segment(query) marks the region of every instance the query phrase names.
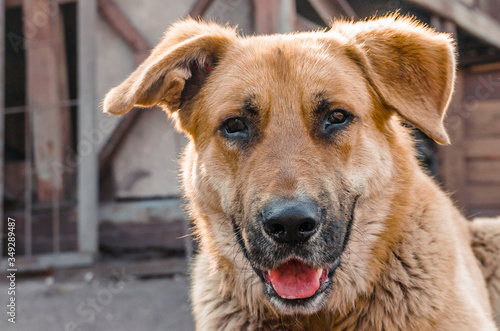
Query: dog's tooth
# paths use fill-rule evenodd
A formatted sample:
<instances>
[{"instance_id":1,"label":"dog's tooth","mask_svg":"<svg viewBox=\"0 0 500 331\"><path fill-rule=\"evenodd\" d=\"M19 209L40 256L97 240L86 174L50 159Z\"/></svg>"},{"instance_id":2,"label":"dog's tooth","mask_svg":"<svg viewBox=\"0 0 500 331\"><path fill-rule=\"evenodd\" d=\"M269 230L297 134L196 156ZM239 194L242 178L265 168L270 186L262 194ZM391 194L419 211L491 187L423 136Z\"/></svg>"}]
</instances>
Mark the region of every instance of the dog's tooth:
<instances>
[{"instance_id":1,"label":"dog's tooth","mask_svg":"<svg viewBox=\"0 0 500 331\"><path fill-rule=\"evenodd\" d=\"M323 272L323 268L319 268L321 269L316 269L316 272L318 276L318 278L321 278Z\"/></svg>"}]
</instances>

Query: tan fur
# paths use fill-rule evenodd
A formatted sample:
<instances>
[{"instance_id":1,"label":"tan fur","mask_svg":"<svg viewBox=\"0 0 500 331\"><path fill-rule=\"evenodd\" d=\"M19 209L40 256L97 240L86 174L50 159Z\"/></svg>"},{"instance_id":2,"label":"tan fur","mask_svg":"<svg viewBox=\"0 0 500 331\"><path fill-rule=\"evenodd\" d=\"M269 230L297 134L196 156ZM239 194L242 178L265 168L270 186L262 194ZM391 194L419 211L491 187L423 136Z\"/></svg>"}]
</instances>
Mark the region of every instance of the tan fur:
<instances>
[{"instance_id":1,"label":"tan fur","mask_svg":"<svg viewBox=\"0 0 500 331\"><path fill-rule=\"evenodd\" d=\"M105 112L123 114L134 106L160 104L172 115L178 128L191 137L183 161L183 186L201 244L192 269L192 301L197 330L495 330L485 282L471 248L471 226L442 191L419 167L409 132L401 126L400 118L412 123L438 142L446 144L449 140L443 126L443 119L453 88L455 64L452 42L447 35L437 33L409 19L391 16L358 23L338 22L328 31L283 35L240 37L232 29L191 20L182 21L170 28L147 60L122 84L109 92L104 103ZM353 229L332 280L332 291L299 308L289 308L264 294L263 284L252 268L262 267L258 257L281 264L272 254L280 247L259 232L258 212L274 197L312 197L328 210L329 221L337 219L342 229L351 216ZM326 138L318 128L323 116L317 109L318 99L327 100L331 108L340 107L354 113L352 122L332 138ZM252 128L252 139L243 145L227 140L221 132L221 123L232 117L246 117ZM318 236L308 242L312 265L324 267L325 253ZM485 276L492 267L493 257L483 257ZM475 243L491 240L476 230ZM247 110L249 101L256 109L251 121ZM498 282L490 282L488 286L498 289ZM247 249L249 258L244 256L243 246ZM266 244L256 245L256 238Z\"/></svg>"},{"instance_id":2,"label":"tan fur","mask_svg":"<svg viewBox=\"0 0 500 331\"><path fill-rule=\"evenodd\" d=\"M474 252L480 263L481 268L486 281L493 311L497 325L500 325L500 217L494 219L480 218L476 218L472 224L472 229L474 234L472 244Z\"/></svg>"}]
</instances>

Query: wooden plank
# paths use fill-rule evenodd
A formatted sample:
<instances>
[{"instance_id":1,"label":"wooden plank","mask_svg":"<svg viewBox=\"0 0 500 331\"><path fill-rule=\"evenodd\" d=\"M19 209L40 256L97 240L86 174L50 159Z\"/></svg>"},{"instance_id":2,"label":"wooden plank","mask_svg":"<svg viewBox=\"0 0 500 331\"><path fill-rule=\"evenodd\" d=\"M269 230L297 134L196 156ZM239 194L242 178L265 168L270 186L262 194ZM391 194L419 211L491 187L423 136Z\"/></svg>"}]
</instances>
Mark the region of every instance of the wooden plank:
<instances>
[{"instance_id":1,"label":"wooden plank","mask_svg":"<svg viewBox=\"0 0 500 331\"><path fill-rule=\"evenodd\" d=\"M465 122L462 114L464 91L464 71L460 69L457 73L457 78L455 88L455 92L448 110L448 114L445 121L445 125L451 141L451 145L447 146L438 146L438 158L440 162L439 171L439 176L446 190L452 193L453 197L461 207L466 207L466 202L465 195L467 190L466 181L466 165L463 147L465 136Z\"/></svg>"},{"instance_id":2,"label":"wooden plank","mask_svg":"<svg viewBox=\"0 0 500 331\"><path fill-rule=\"evenodd\" d=\"M52 206L48 204L44 206L37 206L33 211L31 219L27 219L25 215L20 211L13 210L9 211L10 216L16 220L16 229L19 233L23 233L28 225L32 227L33 237L16 236L16 254L28 256L26 248L26 241L29 240L35 256L41 254L50 254L48 253L58 254L64 251L70 251L75 252L77 249L77 212L75 204L65 204L61 206L59 211L61 219L65 220L61 224L56 235L53 227ZM58 251L55 250L54 243L57 240Z\"/></svg>"},{"instance_id":3,"label":"wooden plank","mask_svg":"<svg viewBox=\"0 0 500 331\"><path fill-rule=\"evenodd\" d=\"M138 30L133 25L121 9L117 6L115 2L111 0L98 0L98 6L100 14L105 18L112 28L129 46L136 54L148 53L150 46L146 40ZM136 65L138 60L142 61L144 59L136 59Z\"/></svg>"},{"instance_id":4,"label":"wooden plank","mask_svg":"<svg viewBox=\"0 0 500 331\"><path fill-rule=\"evenodd\" d=\"M1 175L5 174L5 179L2 186L3 186L4 194L6 200L15 203L22 203L23 201L25 189L25 179L26 163L23 161L12 161L5 164L3 171ZM2 212L0 209L0 213Z\"/></svg>"},{"instance_id":5,"label":"wooden plank","mask_svg":"<svg viewBox=\"0 0 500 331\"><path fill-rule=\"evenodd\" d=\"M332 20L340 16L341 16L341 12L337 9L331 1L317 0L309 0L310 3L317 13L321 18L325 24L326 25L328 26Z\"/></svg>"},{"instance_id":6,"label":"wooden plank","mask_svg":"<svg viewBox=\"0 0 500 331\"><path fill-rule=\"evenodd\" d=\"M339 7L342 11L345 16L354 19L358 19L358 15L356 13L350 5L347 0L335 0Z\"/></svg>"},{"instance_id":7,"label":"wooden plank","mask_svg":"<svg viewBox=\"0 0 500 331\"><path fill-rule=\"evenodd\" d=\"M466 80L466 100L467 104L471 104L474 102L490 99L500 99L500 70L493 71L487 71L472 73L468 74ZM474 107L469 107L472 109Z\"/></svg>"},{"instance_id":8,"label":"wooden plank","mask_svg":"<svg viewBox=\"0 0 500 331\"><path fill-rule=\"evenodd\" d=\"M196 18L203 17L206 12L211 4L215 1L212 0L197 0L191 9L188 15L189 16L193 18Z\"/></svg>"},{"instance_id":9,"label":"wooden plank","mask_svg":"<svg viewBox=\"0 0 500 331\"><path fill-rule=\"evenodd\" d=\"M64 164L65 147L69 145L69 115L67 107L61 106L61 101L68 99L66 64L64 44L64 33L62 24L62 13L48 0L23 0L23 19L25 23L26 39L27 93L27 104L32 114L32 119L34 156L37 196L38 201L48 201L59 199L64 185L61 174L54 171L53 164ZM46 23L37 25L35 30L28 24L44 16Z\"/></svg>"},{"instance_id":10,"label":"wooden plank","mask_svg":"<svg viewBox=\"0 0 500 331\"><path fill-rule=\"evenodd\" d=\"M278 29L276 15L280 0L253 0L254 10L254 18L255 32L258 34L271 34L276 33L277 29Z\"/></svg>"},{"instance_id":11,"label":"wooden plank","mask_svg":"<svg viewBox=\"0 0 500 331\"><path fill-rule=\"evenodd\" d=\"M300 15L297 15L297 19L296 30L301 31L310 31L317 30L323 28L315 23Z\"/></svg>"},{"instance_id":12,"label":"wooden plank","mask_svg":"<svg viewBox=\"0 0 500 331\"><path fill-rule=\"evenodd\" d=\"M24 0L4 0L4 6L8 8L11 7L18 7L22 5L22 1ZM60 4L74 3L78 0L53 0Z\"/></svg>"},{"instance_id":13,"label":"wooden plank","mask_svg":"<svg viewBox=\"0 0 500 331\"><path fill-rule=\"evenodd\" d=\"M260 34L287 33L293 31L297 23L296 15L295 0L253 0L254 10L254 17L255 33Z\"/></svg>"},{"instance_id":14,"label":"wooden plank","mask_svg":"<svg viewBox=\"0 0 500 331\"><path fill-rule=\"evenodd\" d=\"M296 5L295 0L281 0L278 9L278 24L277 29L278 27L277 33L288 33L294 31L297 24L297 18Z\"/></svg>"},{"instance_id":15,"label":"wooden plank","mask_svg":"<svg viewBox=\"0 0 500 331\"><path fill-rule=\"evenodd\" d=\"M481 205L500 206L500 185L471 184L468 190L468 203L475 205Z\"/></svg>"},{"instance_id":16,"label":"wooden plank","mask_svg":"<svg viewBox=\"0 0 500 331\"><path fill-rule=\"evenodd\" d=\"M78 17L78 94L80 102L78 109L78 169L77 184L78 190L78 238L79 252L94 255L98 250L98 164L97 147L88 140L86 132L92 132L96 127L97 112L99 108L96 93L96 49L97 21L97 0L78 1L77 13Z\"/></svg>"},{"instance_id":17,"label":"wooden plank","mask_svg":"<svg viewBox=\"0 0 500 331\"><path fill-rule=\"evenodd\" d=\"M478 73L494 71L500 71L500 62L492 62L494 63L489 63L476 65L469 68L470 72L473 73Z\"/></svg>"},{"instance_id":18,"label":"wooden plank","mask_svg":"<svg viewBox=\"0 0 500 331\"><path fill-rule=\"evenodd\" d=\"M500 99L496 100L492 100L478 101L475 105L474 111L468 119L467 124L467 135L472 138L494 136L500 137Z\"/></svg>"},{"instance_id":19,"label":"wooden plank","mask_svg":"<svg viewBox=\"0 0 500 331\"><path fill-rule=\"evenodd\" d=\"M460 27L467 31L478 38L500 49L500 26L499 22L495 20L487 14L476 8L472 8L459 1L451 0L405 0L418 5L455 22Z\"/></svg>"},{"instance_id":20,"label":"wooden plank","mask_svg":"<svg viewBox=\"0 0 500 331\"><path fill-rule=\"evenodd\" d=\"M116 223L104 222L99 224L99 246L104 251L117 253L121 251L157 250L164 251L185 251L185 229L183 220L177 220L167 223L157 223L151 222L146 224L142 223Z\"/></svg>"},{"instance_id":21,"label":"wooden plank","mask_svg":"<svg viewBox=\"0 0 500 331\"><path fill-rule=\"evenodd\" d=\"M119 36L124 39L134 52L134 61L137 66L149 55L150 46L141 33L137 30L119 7L115 3L110 0L99 0L98 5L100 13L104 17ZM121 117L120 121L104 144L99 154L99 172L101 176L106 173L118 148L123 141L126 132L140 119L143 109L133 109L126 115Z\"/></svg>"},{"instance_id":22,"label":"wooden plank","mask_svg":"<svg viewBox=\"0 0 500 331\"><path fill-rule=\"evenodd\" d=\"M493 159L500 158L500 138L486 138L482 139L472 139L465 142L465 153L467 157L472 158L488 158Z\"/></svg>"},{"instance_id":23,"label":"wooden plank","mask_svg":"<svg viewBox=\"0 0 500 331\"><path fill-rule=\"evenodd\" d=\"M500 184L500 160L488 160L476 159L472 159L467 162L467 178L469 182L475 183L490 184L488 183L496 184Z\"/></svg>"},{"instance_id":24,"label":"wooden plank","mask_svg":"<svg viewBox=\"0 0 500 331\"><path fill-rule=\"evenodd\" d=\"M179 220L185 220L187 216L183 213L182 206L182 202L178 199L163 199L161 200L149 200L125 202L121 202L102 204L99 209L99 216L100 222L119 223L119 224L130 223L136 223L161 222L166 223Z\"/></svg>"},{"instance_id":25,"label":"wooden plank","mask_svg":"<svg viewBox=\"0 0 500 331\"><path fill-rule=\"evenodd\" d=\"M63 253L59 254L42 254L35 257L16 257L16 263L18 268L18 272L22 273L46 270L53 268L71 268L88 266L92 264L93 256L89 254L75 253ZM5 258L0 265L2 271L7 269L7 261Z\"/></svg>"},{"instance_id":26,"label":"wooden plank","mask_svg":"<svg viewBox=\"0 0 500 331\"><path fill-rule=\"evenodd\" d=\"M493 46L487 46L486 48L482 48L474 49L472 46L470 51L460 55L457 65L460 67L466 67L477 66L478 64L498 61L500 58L500 49L498 49Z\"/></svg>"},{"instance_id":27,"label":"wooden plank","mask_svg":"<svg viewBox=\"0 0 500 331\"><path fill-rule=\"evenodd\" d=\"M3 247L4 239L3 234L4 222L5 222L3 213L4 209L4 189L5 185L4 170L4 161L5 152L4 154L5 138L5 94L4 82L5 62L5 22L5 13L4 0L0 0L0 10L1 8L0 17L0 34L1 38L0 43L0 260L3 255Z\"/></svg>"},{"instance_id":28,"label":"wooden plank","mask_svg":"<svg viewBox=\"0 0 500 331\"><path fill-rule=\"evenodd\" d=\"M467 210L467 217L470 219L477 217L494 217L500 215L500 206L496 206L474 205L470 205Z\"/></svg>"}]
</instances>

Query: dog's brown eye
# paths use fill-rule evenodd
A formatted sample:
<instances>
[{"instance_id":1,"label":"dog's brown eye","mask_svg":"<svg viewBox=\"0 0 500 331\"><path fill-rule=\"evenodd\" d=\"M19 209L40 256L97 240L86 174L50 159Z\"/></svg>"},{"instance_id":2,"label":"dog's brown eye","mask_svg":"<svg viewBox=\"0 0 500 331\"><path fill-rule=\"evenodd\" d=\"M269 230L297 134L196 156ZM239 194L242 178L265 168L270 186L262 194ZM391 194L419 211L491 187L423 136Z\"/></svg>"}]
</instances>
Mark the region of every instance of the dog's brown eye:
<instances>
[{"instance_id":1,"label":"dog's brown eye","mask_svg":"<svg viewBox=\"0 0 500 331\"><path fill-rule=\"evenodd\" d=\"M230 133L234 133L242 131L246 129L246 125L245 124L241 119L237 118L231 118L225 122L225 127L227 132Z\"/></svg>"},{"instance_id":2,"label":"dog's brown eye","mask_svg":"<svg viewBox=\"0 0 500 331\"><path fill-rule=\"evenodd\" d=\"M239 118L231 118L224 121L222 128L223 133L227 138L231 138L242 139L247 138L249 134L249 130L247 125L244 120L245 119Z\"/></svg>"},{"instance_id":3,"label":"dog's brown eye","mask_svg":"<svg viewBox=\"0 0 500 331\"><path fill-rule=\"evenodd\" d=\"M342 111L332 111L328 116L327 121L327 125L330 124L339 124L345 122L346 118L346 114Z\"/></svg>"},{"instance_id":4,"label":"dog's brown eye","mask_svg":"<svg viewBox=\"0 0 500 331\"><path fill-rule=\"evenodd\" d=\"M353 115L346 111L342 109L334 109L327 114L325 119L323 123L323 131L326 136L330 136L339 130L347 126L353 117Z\"/></svg>"}]
</instances>

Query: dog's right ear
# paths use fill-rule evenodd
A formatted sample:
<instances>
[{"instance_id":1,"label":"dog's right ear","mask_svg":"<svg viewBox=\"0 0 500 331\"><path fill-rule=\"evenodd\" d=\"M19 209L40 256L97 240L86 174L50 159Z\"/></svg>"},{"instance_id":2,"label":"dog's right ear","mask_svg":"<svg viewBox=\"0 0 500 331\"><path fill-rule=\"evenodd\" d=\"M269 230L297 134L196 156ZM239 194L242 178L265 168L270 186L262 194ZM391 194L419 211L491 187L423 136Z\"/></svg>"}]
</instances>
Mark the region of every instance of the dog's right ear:
<instances>
[{"instance_id":1,"label":"dog's right ear","mask_svg":"<svg viewBox=\"0 0 500 331\"><path fill-rule=\"evenodd\" d=\"M156 105L160 106L171 114L182 108L188 108L190 103L194 99L218 61L222 56L237 36L234 30L212 23L199 22L192 19L186 19L175 24L165 32L163 39L152 51L148 58L122 83L108 92L103 103L104 112L112 114L125 114L135 106L149 107Z\"/></svg>"}]
</instances>

